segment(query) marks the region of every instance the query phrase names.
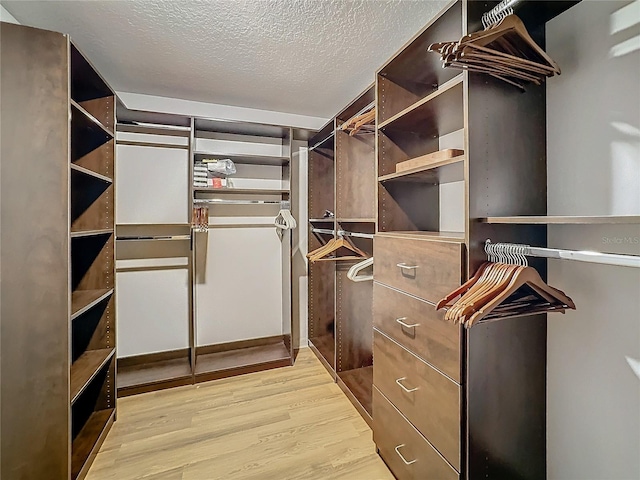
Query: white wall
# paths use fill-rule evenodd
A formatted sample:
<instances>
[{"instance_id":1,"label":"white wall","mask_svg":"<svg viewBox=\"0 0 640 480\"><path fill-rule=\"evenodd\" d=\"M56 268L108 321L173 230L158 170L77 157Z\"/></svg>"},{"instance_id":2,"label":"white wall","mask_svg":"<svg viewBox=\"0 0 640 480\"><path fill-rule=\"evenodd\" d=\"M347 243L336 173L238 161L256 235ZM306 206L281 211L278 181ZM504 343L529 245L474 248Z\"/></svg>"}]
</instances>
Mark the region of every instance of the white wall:
<instances>
[{"instance_id":1,"label":"white wall","mask_svg":"<svg viewBox=\"0 0 640 480\"><path fill-rule=\"evenodd\" d=\"M0 21L17 24L20 24L11 13L9 13L1 4L0 7Z\"/></svg>"},{"instance_id":2,"label":"white wall","mask_svg":"<svg viewBox=\"0 0 640 480\"><path fill-rule=\"evenodd\" d=\"M626 1L584 1L547 24L547 51L562 67L562 76L548 80L547 87L548 123L548 214L589 215L640 214L640 1ZM640 269L593 265L567 261L549 261L549 283L571 295L578 309L564 315L549 315L548 342L548 408L547 429L548 479L553 480L621 480L640 478L640 380L628 363L628 359L640 360ZM550 226L548 237L549 246L640 255L640 225Z\"/></svg>"}]
</instances>

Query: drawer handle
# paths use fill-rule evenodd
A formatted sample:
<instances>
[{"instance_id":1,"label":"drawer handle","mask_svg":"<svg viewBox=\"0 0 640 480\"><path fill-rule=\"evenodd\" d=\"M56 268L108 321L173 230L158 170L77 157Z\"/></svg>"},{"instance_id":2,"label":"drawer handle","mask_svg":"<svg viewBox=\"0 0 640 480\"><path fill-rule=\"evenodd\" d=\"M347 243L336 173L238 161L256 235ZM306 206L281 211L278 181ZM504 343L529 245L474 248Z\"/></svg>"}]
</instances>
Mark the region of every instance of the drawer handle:
<instances>
[{"instance_id":1,"label":"drawer handle","mask_svg":"<svg viewBox=\"0 0 640 480\"><path fill-rule=\"evenodd\" d=\"M417 391L420 388L418 387L417 387L409 389L404 386L401 382L404 380L406 380L406 377L402 377L400 378L395 380L395 381L405 392L410 393Z\"/></svg>"},{"instance_id":2,"label":"drawer handle","mask_svg":"<svg viewBox=\"0 0 640 480\"><path fill-rule=\"evenodd\" d=\"M421 324L416 323L412 324L408 324L403 321L408 319L407 318L407 317L396 318L396 322L402 326L408 328L414 328L420 325Z\"/></svg>"},{"instance_id":3,"label":"drawer handle","mask_svg":"<svg viewBox=\"0 0 640 480\"><path fill-rule=\"evenodd\" d=\"M406 465L410 465L416 462L418 460L416 459L410 461L407 461L404 456L400 453L399 449L405 446L405 444L400 444L394 448L396 452L401 459Z\"/></svg>"},{"instance_id":4,"label":"drawer handle","mask_svg":"<svg viewBox=\"0 0 640 480\"><path fill-rule=\"evenodd\" d=\"M418 266L420 265L407 265L407 264L403 262L404 263L398 263L397 266L398 267L405 270L414 270L420 267Z\"/></svg>"}]
</instances>

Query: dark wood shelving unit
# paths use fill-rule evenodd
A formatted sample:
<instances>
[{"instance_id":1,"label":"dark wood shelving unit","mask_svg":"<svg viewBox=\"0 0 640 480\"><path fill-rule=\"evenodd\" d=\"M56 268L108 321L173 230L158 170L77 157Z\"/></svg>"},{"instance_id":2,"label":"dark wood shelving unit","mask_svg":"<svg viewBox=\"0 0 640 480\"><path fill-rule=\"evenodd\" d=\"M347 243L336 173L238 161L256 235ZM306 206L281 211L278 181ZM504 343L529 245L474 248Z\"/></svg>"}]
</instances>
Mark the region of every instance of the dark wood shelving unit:
<instances>
[{"instance_id":1,"label":"dark wood shelving unit","mask_svg":"<svg viewBox=\"0 0 640 480\"><path fill-rule=\"evenodd\" d=\"M107 362L111 359L115 352L115 348L106 348L97 350L88 350L79 357L71 366L70 382L71 400L72 406L79 396Z\"/></svg>"},{"instance_id":2,"label":"dark wood shelving unit","mask_svg":"<svg viewBox=\"0 0 640 480\"><path fill-rule=\"evenodd\" d=\"M194 156L197 161L204 159L230 159L237 164L257 165L276 166L281 166L288 165L290 161L289 157L285 156L246 155L226 154L221 154L212 152L194 151Z\"/></svg>"},{"instance_id":3,"label":"dark wood shelving unit","mask_svg":"<svg viewBox=\"0 0 640 480\"><path fill-rule=\"evenodd\" d=\"M338 252L338 256L328 257L309 264L309 346L366 421L371 425L371 406L372 374L367 375L373 368L372 282L353 282L346 277L348 269L364 258ZM365 131L353 135L336 128L372 106L376 90L371 86L339 113L308 142L310 146L317 145L309 153L309 205L310 227L345 231L366 236L362 237L349 236L348 240L370 255L373 251L373 235L376 229L376 183L375 136ZM309 251L317 249L332 236L327 234L315 235L309 230ZM333 212L336 218L320 219L326 210Z\"/></svg>"},{"instance_id":4,"label":"dark wood shelving unit","mask_svg":"<svg viewBox=\"0 0 640 480\"><path fill-rule=\"evenodd\" d=\"M115 415L115 358L116 338L113 239L115 93L66 34L3 22L0 31L2 56L2 124L11 125L11 134L2 137L2 272L13 281L2 283L2 429L12 440L2 443L2 478L83 479ZM33 227L26 219L37 219L38 233ZM24 181L38 172L38 182Z\"/></svg>"}]
</instances>

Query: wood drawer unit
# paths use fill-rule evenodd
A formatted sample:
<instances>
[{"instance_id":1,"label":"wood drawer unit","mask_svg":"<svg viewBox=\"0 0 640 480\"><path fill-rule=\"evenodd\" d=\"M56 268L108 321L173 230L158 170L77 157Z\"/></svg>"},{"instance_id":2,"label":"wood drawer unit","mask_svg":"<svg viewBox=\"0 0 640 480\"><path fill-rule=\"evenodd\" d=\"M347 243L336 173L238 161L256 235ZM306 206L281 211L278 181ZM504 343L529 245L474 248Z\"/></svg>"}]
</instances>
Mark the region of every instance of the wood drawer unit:
<instances>
[{"instance_id":1,"label":"wood drawer unit","mask_svg":"<svg viewBox=\"0 0 640 480\"><path fill-rule=\"evenodd\" d=\"M373 304L373 319L375 327L456 381L460 384L460 373L461 327L445 321L443 312L437 312L433 305L378 283L374 283Z\"/></svg>"},{"instance_id":2,"label":"wood drawer unit","mask_svg":"<svg viewBox=\"0 0 640 480\"><path fill-rule=\"evenodd\" d=\"M373 393L374 411L373 419L374 425L374 439L380 454L397 478L401 480L423 480L427 479L448 480L460 479L460 476L433 447L405 418L385 397L374 385Z\"/></svg>"},{"instance_id":3,"label":"wood drawer unit","mask_svg":"<svg viewBox=\"0 0 640 480\"><path fill-rule=\"evenodd\" d=\"M374 384L430 442L456 469L460 471L460 386L438 372L392 340L374 330Z\"/></svg>"},{"instance_id":4,"label":"wood drawer unit","mask_svg":"<svg viewBox=\"0 0 640 480\"><path fill-rule=\"evenodd\" d=\"M463 243L381 236L376 235L374 239L374 256L376 260L374 267L374 279L378 282L395 288L432 302L438 301L461 284L462 277Z\"/></svg>"}]
</instances>

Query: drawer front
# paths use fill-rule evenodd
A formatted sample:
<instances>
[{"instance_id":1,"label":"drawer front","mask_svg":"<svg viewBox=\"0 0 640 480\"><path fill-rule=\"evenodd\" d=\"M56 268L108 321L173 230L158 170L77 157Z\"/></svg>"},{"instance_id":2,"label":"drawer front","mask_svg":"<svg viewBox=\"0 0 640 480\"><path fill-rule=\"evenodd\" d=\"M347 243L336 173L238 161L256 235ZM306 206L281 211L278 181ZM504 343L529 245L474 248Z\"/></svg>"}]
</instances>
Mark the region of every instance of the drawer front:
<instances>
[{"instance_id":1,"label":"drawer front","mask_svg":"<svg viewBox=\"0 0 640 480\"><path fill-rule=\"evenodd\" d=\"M444 311L437 312L434 306L377 283L373 285L373 315L375 327L411 351L455 380L460 384L460 357L461 327L444 320Z\"/></svg>"},{"instance_id":2,"label":"drawer front","mask_svg":"<svg viewBox=\"0 0 640 480\"><path fill-rule=\"evenodd\" d=\"M430 442L456 469L460 470L460 414L461 410L459 386L394 342L375 330L374 332L374 384Z\"/></svg>"},{"instance_id":3,"label":"drawer front","mask_svg":"<svg viewBox=\"0 0 640 480\"><path fill-rule=\"evenodd\" d=\"M374 240L374 280L435 303L456 288L461 285L462 275L462 259L463 245L455 242L443 242L376 236Z\"/></svg>"},{"instance_id":4,"label":"drawer front","mask_svg":"<svg viewBox=\"0 0 640 480\"><path fill-rule=\"evenodd\" d=\"M373 393L373 437L380 454L398 480L424 480L428 479L441 480L459 480L460 476L424 438L382 394L374 386Z\"/></svg>"}]
</instances>

